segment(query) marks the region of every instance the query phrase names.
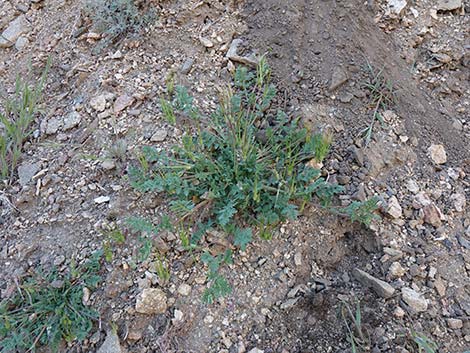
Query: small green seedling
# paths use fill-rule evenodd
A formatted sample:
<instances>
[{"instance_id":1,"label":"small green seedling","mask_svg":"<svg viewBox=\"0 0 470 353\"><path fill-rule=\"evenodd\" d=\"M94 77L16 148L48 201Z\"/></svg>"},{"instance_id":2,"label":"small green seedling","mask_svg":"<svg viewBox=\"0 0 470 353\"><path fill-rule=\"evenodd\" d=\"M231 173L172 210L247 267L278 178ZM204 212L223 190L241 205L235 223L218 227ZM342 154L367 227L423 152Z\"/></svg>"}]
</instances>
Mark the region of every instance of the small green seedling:
<instances>
[{"instance_id":1,"label":"small green seedling","mask_svg":"<svg viewBox=\"0 0 470 353\"><path fill-rule=\"evenodd\" d=\"M418 353L437 353L438 351L438 347L436 343L431 339L422 333L417 333L419 332L412 331L411 333L411 337L418 350Z\"/></svg>"},{"instance_id":2,"label":"small green seedling","mask_svg":"<svg viewBox=\"0 0 470 353\"><path fill-rule=\"evenodd\" d=\"M160 256L158 255L156 258L155 263L154 261L155 270L159 279L161 280L162 284L167 283L169 280L171 275L168 266L162 261Z\"/></svg>"}]
</instances>

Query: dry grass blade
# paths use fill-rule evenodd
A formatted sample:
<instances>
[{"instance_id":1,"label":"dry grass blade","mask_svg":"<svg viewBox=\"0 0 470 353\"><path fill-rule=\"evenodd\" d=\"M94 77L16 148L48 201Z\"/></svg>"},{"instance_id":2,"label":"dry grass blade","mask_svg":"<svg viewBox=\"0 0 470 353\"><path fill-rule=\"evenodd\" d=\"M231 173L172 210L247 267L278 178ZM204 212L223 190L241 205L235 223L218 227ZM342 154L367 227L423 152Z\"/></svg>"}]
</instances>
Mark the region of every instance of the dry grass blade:
<instances>
[{"instance_id":1,"label":"dry grass blade","mask_svg":"<svg viewBox=\"0 0 470 353\"><path fill-rule=\"evenodd\" d=\"M381 113L381 111L386 110L393 106L396 100L396 91L391 81L385 78L383 74L383 69L379 70L376 69L367 61L366 70L369 76L369 80L363 83L363 87L369 91L369 106L373 111L371 122L368 127L362 130L361 134L364 139L364 143L366 146L370 143L375 125L377 121L383 125L384 123Z\"/></svg>"}]
</instances>

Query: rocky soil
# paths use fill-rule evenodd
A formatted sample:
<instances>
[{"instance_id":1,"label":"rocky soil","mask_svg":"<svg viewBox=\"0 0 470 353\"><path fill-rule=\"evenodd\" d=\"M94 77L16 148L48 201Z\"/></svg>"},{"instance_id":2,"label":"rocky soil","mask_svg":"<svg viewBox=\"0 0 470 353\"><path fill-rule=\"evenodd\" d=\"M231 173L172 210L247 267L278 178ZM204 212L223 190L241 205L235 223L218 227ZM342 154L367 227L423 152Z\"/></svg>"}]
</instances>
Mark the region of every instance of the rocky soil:
<instances>
[{"instance_id":1,"label":"rocky soil","mask_svg":"<svg viewBox=\"0 0 470 353\"><path fill-rule=\"evenodd\" d=\"M342 311L360 304L366 340L363 352L419 352L412 335L420 332L437 343L441 352L464 352L470 350L470 216L466 202L470 194L470 79L469 2L460 0L306 1L301 0L227 1L153 1L158 17L142 31L96 53L101 36L93 30L82 1L36 0L6 0L0 3L0 95L13 93L16 74L38 77L48 58L53 59L45 91L43 108L18 170L18 182L0 190L0 287L3 299L31 268L54 266L65 271L73 258L82 261L108 241L105 230L116 226L124 230L126 217L142 215L157 221L166 210L166 200L158 195L142 195L131 188L127 179L127 168L135 163L140 146L153 145L163 149L179 142L185 127L166 124L158 103L170 74L191 91L199 107L209 112L216 107L218 89L227 85L236 64L253 65L260 54L266 54L285 107L292 116L300 116L304 125L334 132L334 146L322 170L330 182L343 185L346 191L336 202L343 205L378 195L381 217L367 229L310 205L298 220L284 223L270 241L257 240L222 270L233 287L233 294L209 306L200 301L207 284L206 270L193 255L183 250L177 235L167 232L153 242L172 273L168 282L157 277L155 254L142 263L134 261L141 245L137 237L127 230L125 244L113 244L113 259L102 268L103 284L88 299L99 310L101 318L86 341L62 347L62 352L285 352L352 352ZM395 103L382 113L384 124L375 124L370 143L366 146L360 132L370 124L373 113L364 83L368 78L367 63L381 70L397 89Z\"/></svg>"}]
</instances>

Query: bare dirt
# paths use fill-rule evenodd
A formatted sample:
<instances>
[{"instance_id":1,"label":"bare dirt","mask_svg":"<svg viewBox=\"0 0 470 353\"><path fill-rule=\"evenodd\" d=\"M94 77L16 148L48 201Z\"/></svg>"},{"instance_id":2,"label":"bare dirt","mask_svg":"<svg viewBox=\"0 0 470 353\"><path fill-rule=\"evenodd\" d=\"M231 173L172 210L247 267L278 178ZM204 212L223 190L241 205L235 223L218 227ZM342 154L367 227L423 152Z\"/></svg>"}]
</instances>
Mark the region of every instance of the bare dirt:
<instances>
[{"instance_id":1,"label":"bare dirt","mask_svg":"<svg viewBox=\"0 0 470 353\"><path fill-rule=\"evenodd\" d=\"M15 208L2 201L0 225L0 287L3 297L30 269L54 264L65 271L74 257L81 261L103 246L103 228L110 224L124 228L125 218L139 214L157 221L166 209L166 200L159 195L142 195L131 189L125 175L143 144L167 148L179 141L185 127L168 125L163 118L157 98L165 92L166 78L174 71L178 82L188 87L202 110L211 111L216 105L218 88L227 86L234 64L225 56L234 38L242 38L245 53L266 54L284 105L293 118L300 116L304 124L334 131L334 145L323 170L331 182L345 185L345 194L336 201L343 205L375 195L381 197L381 219L366 229L311 205L298 220L284 223L271 241L257 240L223 270L233 288L233 294L208 307L199 300L206 285L205 269L192 255L180 250L177 237L168 233L154 243L170 265L171 279L165 284L157 282L151 260L132 265L140 244L130 232L124 245L114 247L114 260L103 267L103 284L90 298L102 315L88 340L60 349L64 352L93 352L99 349L112 322L117 324L121 350L131 352L303 352L352 352L342 310L360 303L364 331L368 337L360 352L419 352L412 335L417 331L438 342L439 352L462 353L470 349L470 217L465 201L469 195L470 83L467 1L456 11L434 11L439 4L430 1L410 2L401 15L391 15L386 2L281 0L245 1L153 1L159 18L141 33L130 35L117 45L94 54L98 40L93 38L91 24L81 2L47 0L24 3L10 0L0 4L0 32L23 11L32 25L25 35L29 41L24 49L0 49L0 93L12 93L16 74L25 75L31 62L33 78L38 76L49 56L53 62L44 95L44 113L37 118L36 132L27 144L22 165L40 164L34 179L20 186L19 182L0 191ZM397 87L397 98L383 126L376 124L370 145L364 146L361 131L371 123L372 111L363 83L367 80L367 63L380 70ZM148 287L162 287L169 299L168 311L160 315L144 315L135 311L136 297ZM358 281L352 273L356 267L390 284L396 292L386 299ZM401 288L412 288L428 308L421 312L405 301ZM441 144L446 149L447 163L437 165L430 157L428 147ZM62 119L75 110L81 116L78 124L67 130ZM106 106L100 112L91 105L92 99L105 94ZM115 104L124 99L132 103L117 112ZM398 215L390 210L394 197L401 207ZM164 130L163 140L152 141L152 136ZM55 118L63 122L55 131L51 127ZM110 197L103 204L94 201L101 196ZM182 283L189 286L190 292L180 291ZM112 148L123 143L122 154ZM393 271L399 263L404 273ZM189 70L181 69L192 59ZM212 41L208 48L201 38Z\"/></svg>"}]
</instances>

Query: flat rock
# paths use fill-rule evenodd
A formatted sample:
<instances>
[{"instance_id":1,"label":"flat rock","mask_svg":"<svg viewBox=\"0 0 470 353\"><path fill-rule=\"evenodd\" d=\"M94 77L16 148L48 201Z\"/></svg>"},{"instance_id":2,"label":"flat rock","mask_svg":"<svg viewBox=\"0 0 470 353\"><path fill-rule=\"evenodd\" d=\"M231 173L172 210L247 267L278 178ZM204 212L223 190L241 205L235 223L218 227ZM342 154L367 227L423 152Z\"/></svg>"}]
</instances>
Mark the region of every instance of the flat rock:
<instances>
[{"instance_id":1,"label":"flat rock","mask_svg":"<svg viewBox=\"0 0 470 353\"><path fill-rule=\"evenodd\" d=\"M402 215L402 208L399 203L398 199L394 196L392 196L389 200L387 210L387 214L391 216L391 217L395 219L399 219Z\"/></svg>"},{"instance_id":2,"label":"flat rock","mask_svg":"<svg viewBox=\"0 0 470 353\"><path fill-rule=\"evenodd\" d=\"M457 212L461 212L465 209L466 205L466 198L464 194L458 193L456 193L452 195L451 196L450 200L451 199L453 203L454 207Z\"/></svg>"},{"instance_id":3,"label":"flat rock","mask_svg":"<svg viewBox=\"0 0 470 353\"><path fill-rule=\"evenodd\" d=\"M114 330L109 330L107 333L105 341L103 343L98 350L97 353L119 353L123 352L119 341L119 338Z\"/></svg>"},{"instance_id":4,"label":"flat rock","mask_svg":"<svg viewBox=\"0 0 470 353\"><path fill-rule=\"evenodd\" d=\"M433 144L428 148L428 152L430 156L434 163L439 164L437 165L446 163L447 159L447 155L443 145L437 145Z\"/></svg>"},{"instance_id":5,"label":"flat rock","mask_svg":"<svg viewBox=\"0 0 470 353\"><path fill-rule=\"evenodd\" d=\"M188 296L191 292L191 286L185 283L183 283L179 286L178 291L178 293L184 296Z\"/></svg>"},{"instance_id":6,"label":"flat rock","mask_svg":"<svg viewBox=\"0 0 470 353\"><path fill-rule=\"evenodd\" d=\"M212 48L214 46L213 42L209 39L205 37L200 37L199 39L202 45L207 48Z\"/></svg>"},{"instance_id":7,"label":"flat rock","mask_svg":"<svg viewBox=\"0 0 470 353\"><path fill-rule=\"evenodd\" d=\"M46 129L45 133L48 135L52 135L56 133L62 126L63 122L61 118L59 117L53 117L47 121Z\"/></svg>"},{"instance_id":8,"label":"flat rock","mask_svg":"<svg viewBox=\"0 0 470 353\"><path fill-rule=\"evenodd\" d=\"M94 201L96 204L102 204L110 201L110 197L108 196L102 196L95 198Z\"/></svg>"},{"instance_id":9,"label":"flat rock","mask_svg":"<svg viewBox=\"0 0 470 353\"><path fill-rule=\"evenodd\" d=\"M449 318L448 320L447 318L447 323L449 327L449 328L454 329L461 329L463 326L463 321L461 319Z\"/></svg>"},{"instance_id":10,"label":"flat rock","mask_svg":"<svg viewBox=\"0 0 470 353\"><path fill-rule=\"evenodd\" d=\"M259 348L255 348L251 349L248 353L264 353L264 350L258 349Z\"/></svg>"},{"instance_id":11,"label":"flat rock","mask_svg":"<svg viewBox=\"0 0 470 353\"><path fill-rule=\"evenodd\" d=\"M459 9L463 6L463 1L461 0L438 0L437 3L437 9L440 11L451 11Z\"/></svg>"},{"instance_id":12,"label":"flat rock","mask_svg":"<svg viewBox=\"0 0 470 353\"><path fill-rule=\"evenodd\" d=\"M79 125L81 121L81 115L77 111L73 111L68 114L68 115L64 117L63 122L63 130L66 131L71 129Z\"/></svg>"},{"instance_id":13,"label":"flat rock","mask_svg":"<svg viewBox=\"0 0 470 353\"><path fill-rule=\"evenodd\" d=\"M395 290L391 285L381 280L376 278L361 270L356 268L353 272L354 277L362 284L367 287L371 288L375 291L378 296L385 298L390 298L394 294Z\"/></svg>"},{"instance_id":14,"label":"flat rock","mask_svg":"<svg viewBox=\"0 0 470 353\"><path fill-rule=\"evenodd\" d=\"M348 81L349 77L348 73L344 68L337 66L334 70L332 75L331 82L329 88L330 92L336 89Z\"/></svg>"},{"instance_id":15,"label":"flat rock","mask_svg":"<svg viewBox=\"0 0 470 353\"><path fill-rule=\"evenodd\" d=\"M434 283L434 287L436 291L440 297L444 297L446 293L446 286L442 279L436 279Z\"/></svg>"},{"instance_id":16,"label":"flat rock","mask_svg":"<svg viewBox=\"0 0 470 353\"><path fill-rule=\"evenodd\" d=\"M424 218L424 222L425 222L432 225L437 228L441 226L442 224L442 220L443 216L442 213L438 207L433 203L431 203L423 208Z\"/></svg>"},{"instance_id":17,"label":"flat rock","mask_svg":"<svg viewBox=\"0 0 470 353\"><path fill-rule=\"evenodd\" d=\"M30 28L29 27L29 23L24 15L20 15L14 20L10 23L0 36L0 48L5 48L13 46L18 38L23 34L28 32Z\"/></svg>"},{"instance_id":18,"label":"flat rock","mask_svg":"<svg viewBox=\"0 0 470 353\"><path fill-rule=\"evenodd\" d=\"M427 206L431 204L432 202L428 195L423 191L420 192L416 194L416 195L413 199L412 204L413 208L418 209L420 209Z\"/></svg>"},{"instance_id":19,"label":"flat rock","mask_svg":"<svg viewBox=\"0 0 470 353\"><path fill-rule=\"evenodd\" d=\"M241 63L248 66L255 67L259 64L259 59L254 52L246 56L242 56L238 54L238 47L244 42L240 39L238 38L233 40L226 55L227 58L232 61Z\"/></svg>"},{"instance_id":20,"label":"flat rock","mask_svg":"<svg viewBox=\"0 0 470 353\"><path fill-rule=\"evenodd\" d=\"M29 43L29 42L28 38L24 37L25 36L21 36L16 40L15 44L15 48L19 51L23 50Z\"/></svg>"},{"instance_id":21,"label":"flat rock","mask_svg":"<svg viewBox=\"0 0 470 353\"><path fill-rule=\"evenodd\" d=\"M114 113L116 114L122 111L134 103L135 99L132 97L125 94L120 96L116 99L116 100L114 104Z\"/></svg>"},{"instance_id":22,"label":"flat rock","mask_svg":"<svg viewBox=\"0 0 470 353\"><path fill-rule=\"evenodd\" d=\"M40 169L40 163L24 163L19 166L17 172L18 170L19 181L20 185L24 187L26 185L30 182L32 178Z\"/></svg>"},{"instance_id":23,"label":"flat rock","mask_svg":"<svg viewBox=\"0 0 470 353\"><path fill-rule=\"evenodd\" d=\"M168 134L167 130L163 129L159 129L151 136L150 140L153 142L163 142L166 138L168 135Z\"/></svg>"},{"instance_id":24,"label":"flat rock","mask_svg":"<svg viewBox=\"0 0 470 353\"><path fill-rule=\"evenodd\" d=\"M98 95L100 96L93 97L90 101L89 103L92 108L96 111L99 112L103 112L106 108L106 99L105 95Z\"/></svg>"},{"instance_id":25,"label":"flat rock","mask_svg":"<svg viewBox=\"0 0 470 353\"><path fill-rule=\"evenodd\" d=\"M388 272L391 277L394 278L399 278L403 276L406 272L406 271L399 262L393 262L390 267Z\"/></svg>"},{"instance_id":26,"label":"flat rock","mask_svg":"<svg viewBox=\"0 0 470 353\"><path fill-rule=\"evenodd\" d=\"M418 184L415 180L411 179L409 179L406 183L407 188L411 193L416 194L418 193L420 189Z\"/></svg>"},{"instance_id":27,"label":"flat rock","mask_svg":"<svg viewBox=\"0 0 470 353\"><path fill-rule=\"evenodd\" d=\"M193 66L195 61L194 58L189 58L184 61L184 62L181 66L180 70L182 74L188 74Z\"/></svg>"},{"instance_id":28,"label":"flat rock","mask_svg":"<svg viewBox=\"0 0 470 353\"><path fill-rule=\"evenodd\" d=\"M408 5L406 0L389 0L388 2L388 6L390 10L390 12L398 16L402 14L406 7Z\"/></svg>"},{"instance_id":29,"label":"flat rock","mask_svg":"<svg viewBox=\"0 0 470 353\"><path fill-rule=\"evenodd\" d=\"M135 308L137 312L144 314L161 314L166 312L167 308L167 297L161 289L155 288L149 288L145 289L138 295Z\"/></svg>"},{"instance_id":30,"label":"flat rock","mask_svg":"<svg viewBox=\"0 0 470 353\"><path fill-rule=\"evenodd\" d=\"M402 290L402 298L405 303L412 309L417 312L421 312L426 311L428 307L428 303L426 299L419 293L412 289L411 288L403 287Z\"/></svg>"},{"instance_id":31,"label":"flat rock","mask_svg":"<svg viewBox=\"0 0 470 353\"><path fill-rule=\"evenodd\" d=\"M112 170L116 168L116 165L114 161L109 159L107 159L101 163L102 168L106 170Z\"/></svg>"}]
</instances>

